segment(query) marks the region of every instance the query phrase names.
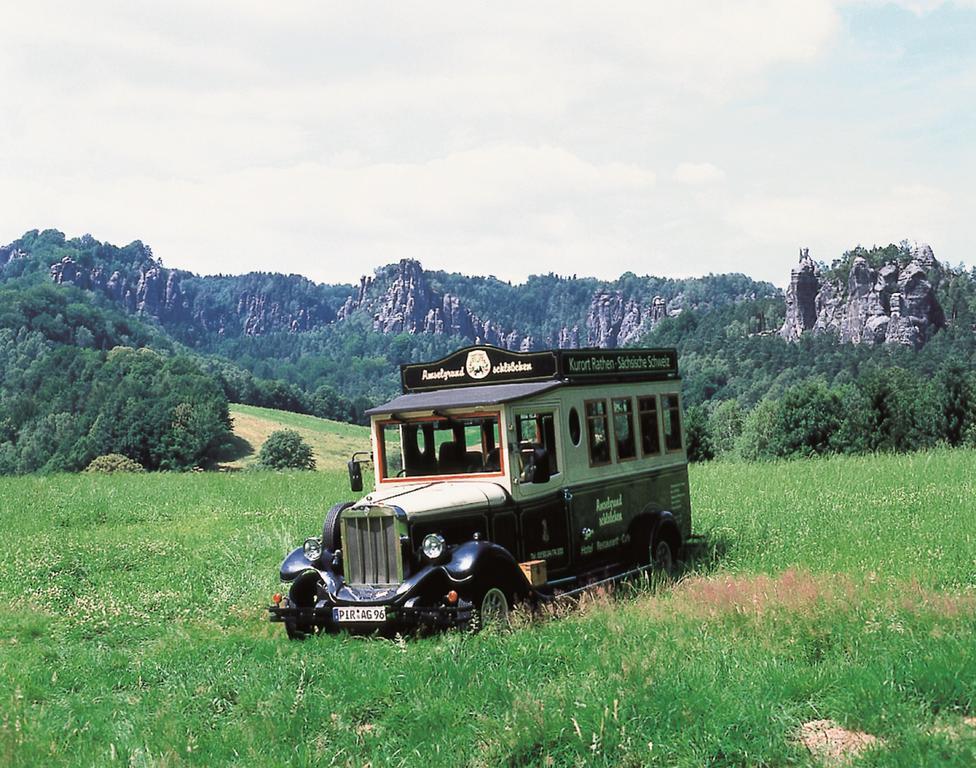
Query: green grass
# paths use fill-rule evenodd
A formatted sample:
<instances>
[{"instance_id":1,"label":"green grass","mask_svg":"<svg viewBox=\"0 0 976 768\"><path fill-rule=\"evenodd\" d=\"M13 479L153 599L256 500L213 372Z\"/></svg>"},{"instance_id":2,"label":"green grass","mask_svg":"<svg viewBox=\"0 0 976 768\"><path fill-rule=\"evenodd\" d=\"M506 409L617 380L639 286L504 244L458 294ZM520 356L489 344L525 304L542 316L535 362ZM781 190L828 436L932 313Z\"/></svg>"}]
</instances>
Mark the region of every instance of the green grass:
<instances>
[{"instance_id":1,"label":"green grass","mask_svg":"<svg viewBox=\"0 0 976 768\"><path fill-rule=\"evenodd\" d=\"M674 586L626 587L613 597L591 597L557 619L527 621L511 633L451 634L399 642L338 636L291 643L263 614L283 554L318 528L329 505L350 495L339 472L27 477L0 479L0 765L575 765L816 765L794 735L804 721L828 718L883 738L884 747L858 757L857 765L974 765L976 732L961 723L976 710L976 454L957 451L763 465L716 464L692 469L695 529L708 537L707 556Z\"/></svg>"}]
</instances>

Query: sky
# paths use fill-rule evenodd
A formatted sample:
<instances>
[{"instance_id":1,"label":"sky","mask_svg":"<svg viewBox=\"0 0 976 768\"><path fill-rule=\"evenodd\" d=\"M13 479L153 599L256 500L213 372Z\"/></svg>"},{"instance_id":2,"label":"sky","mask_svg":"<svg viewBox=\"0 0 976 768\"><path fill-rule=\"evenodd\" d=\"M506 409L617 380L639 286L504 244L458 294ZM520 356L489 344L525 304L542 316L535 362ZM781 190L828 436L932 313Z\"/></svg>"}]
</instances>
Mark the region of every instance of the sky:
<instances>
[{"instance_id":1,"label":"sky","mask_svg":"<svg viewBox=\"0 0 976 768\"><path fill-rule=\"evenodd\" d=\"M10 242L29 229L59 228L70 237L87 233L118 245L142 239L166 265L206 274L261 270L299 273L321 282L350 282L400 258L418 258L425 267L522 281L529 275L552 272L613 278L624 272L677 277L736 271L783 286L802 246L827 263L851 247L911 240L929 242L942 262L972 264L976 214L976 0L776 0L636 2L252 2L248 0L77 3L35 0L0 4L0 243Z\"/></svg>"}]
</instances>

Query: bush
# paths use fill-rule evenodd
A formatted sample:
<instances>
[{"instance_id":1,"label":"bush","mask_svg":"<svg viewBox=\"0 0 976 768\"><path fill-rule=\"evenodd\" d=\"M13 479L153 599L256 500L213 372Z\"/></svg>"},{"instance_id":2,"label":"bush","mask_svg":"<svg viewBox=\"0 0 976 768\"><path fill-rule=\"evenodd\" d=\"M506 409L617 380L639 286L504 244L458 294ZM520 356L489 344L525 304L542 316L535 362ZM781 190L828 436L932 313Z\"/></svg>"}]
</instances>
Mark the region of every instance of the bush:
<instances>
[{"instance_id":1,"label":"bush","mask_svg":"<svg viewBox=\"0 0 976 768\"><path fill-rule=\"evenodd\" d=\"M311 448L295 430L285 429L273 432L261 447L258 460L258 465L265 468L274 469L290 469L315 470L315 462Z\"/></svg>"},{"instance_id":2,"label":"bush","mask_svg":"<svg viewBox=\"0 0 976 768\"><path fill-rule=\"evenodd\" d=\"M773 454L770 446L773 439L779 412L779 404L777 400L767 398L759 402L745 418L741 432L736 441L736 452L745 460L754 461L772 458Z\"/></svg>"},{"instance_id":3,"label":"bush","mask_svg":"<svg viewBox=\"0 0 976 768\"><path fill-rule=\"evenodd\" d=\"M841 427L844 405L838 393L819 381L813 380L800 383L787 389L780 401L769 446L770 452L779 457L808 457L834 451L833 438Z\"/></svg>"},{"instance_id":4,"label":"bush","mask_svg":"<svg viewBox=\"0 0 976 768\"><path fill-rule=\"evenodd\" d=\"M733 399L723 401L713 408L708 418L708 430L711 438L712 446L716 455L732 454L736 443L743 430L744 414L737 400Z\"/></svg>"},{"instance_id":5,"label":"bush","mask_svg":"<svg viewBox=\"0 0 976 768\"><path fill-rule=\"evenodd\" d=\"M136 461L126 456L117 453L113 453L96 457L88 466L85 471L90 472L108 473L125 472L145 472L143 466Z\"/></svg>"},{"instance_id":6,"label":"bush","mask_svg":"<svg viewBox=\"0 0 976 768\"><path fill-rule=\"evenodd\" d=\"M693 406L686 411L685 424L685 435L688 459L692 462L706 461L714 458L715 453L709 428L707 412L704 406Z\"/></svg>"}]
</instances>

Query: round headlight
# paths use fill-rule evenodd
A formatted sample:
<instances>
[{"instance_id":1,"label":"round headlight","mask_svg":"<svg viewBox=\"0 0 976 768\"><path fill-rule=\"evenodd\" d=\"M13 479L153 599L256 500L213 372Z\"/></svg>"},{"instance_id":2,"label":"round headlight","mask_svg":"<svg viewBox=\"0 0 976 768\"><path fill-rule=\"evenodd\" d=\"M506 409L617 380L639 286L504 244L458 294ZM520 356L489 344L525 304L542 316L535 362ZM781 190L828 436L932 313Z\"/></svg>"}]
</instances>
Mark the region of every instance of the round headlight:
<instances>
[{"instance_id":1,"label":"round headlight","mask_svg":"<svg viewBox=\"0 0 976 768\"><path fill-rule=\"evenodd\" d=\"M422 544L422 550L425 556L431 560L436 560L444 553L445 541L444 537L436 533L432 533L424 537Z\"/></svg>"},{"instance_id":2,"label":"round headlight","mask_svg":"<svg viewBox=\"0 0 976 768\"><path fill-rule=\"evenodd\" d=\"M321 541L317 538L307 538L304 543L304 554L307 560L314 562L320 558L322 551Z\"/></svg>"}]
</instances>

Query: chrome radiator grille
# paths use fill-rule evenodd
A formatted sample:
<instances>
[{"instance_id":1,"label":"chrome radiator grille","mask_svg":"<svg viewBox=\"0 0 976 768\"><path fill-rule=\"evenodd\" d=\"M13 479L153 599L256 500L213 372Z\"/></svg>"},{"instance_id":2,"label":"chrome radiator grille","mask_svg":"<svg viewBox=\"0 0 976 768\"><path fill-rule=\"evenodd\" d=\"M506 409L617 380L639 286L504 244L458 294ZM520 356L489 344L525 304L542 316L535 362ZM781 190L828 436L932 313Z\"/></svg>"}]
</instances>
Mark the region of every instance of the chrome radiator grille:
<instances>
[{"instance_id":1,"label":"chrome radiator grille","mask_svg":"<svg viewBox=\"0 0 976 768\"><path fill-rule=\"evenodd\" d=\"M402 579L401 549L395 518L391 510L373 507L364 515L358 510L353 513L344 513L342 517L343 549L344 570L346 582L352 585L369 585L373 586L399 584Z\"/></svg>"}]
</instances>

